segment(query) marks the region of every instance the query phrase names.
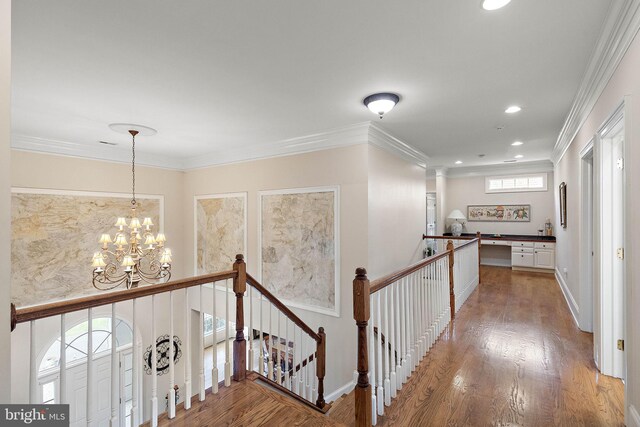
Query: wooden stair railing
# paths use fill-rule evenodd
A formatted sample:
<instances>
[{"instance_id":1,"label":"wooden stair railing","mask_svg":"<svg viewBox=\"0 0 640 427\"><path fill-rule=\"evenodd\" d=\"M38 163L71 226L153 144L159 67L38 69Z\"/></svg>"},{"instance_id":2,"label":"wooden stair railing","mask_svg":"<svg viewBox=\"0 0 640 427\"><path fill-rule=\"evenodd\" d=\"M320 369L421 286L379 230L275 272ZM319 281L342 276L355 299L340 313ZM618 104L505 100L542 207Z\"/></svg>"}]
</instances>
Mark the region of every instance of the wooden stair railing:
<instances>
[{"instance_id":1,"label":"wooden stair railing","mask_svg":"<svg viewBox=\"0 0 640 427\"><path fill-rule=\"evenodd\" d=\"M354 393L355 403L355 423L357 427L377 425L377 417L384 415L384 407L391 404L391 399L395 398L425 355L434 344L449 322L453 320L456 312L456 284L453 278L460 276L473 285L473 279L479 280L479 265L473 254L479 258L480 238L469 238L455 248L453 241L448 240L445 251L371 282L365 268L358 268L353 283L353 311L358 331L357 350L357 380ZM464 269L478 270L476 274L459 275ZM460 295L463 300L472 289L464 282L466 295ZM473 245L479 246L476 251Z\"/></svg>"},{"instance_id":2,"label":"wooden stair railing","mask_svg":"<svg viewBox=\"0 0 640 427\"><path fill-rule=\"evenodd\" d=\"M116 303L131 302L133 341L133 379L139 378L142 370L138 363L142 358L136 344L141 340L137 324L141 306L150 309L143 314L151 319L151 334L144 339L155 343L156 331L156 296L169 293L169 377L171 386L168 394L168 418L175 417L174 382L175 367L174 358L174 293L183 290L184 298L183 319L190 319L189 290L199 291L200 317L199 333L195 337L199 342L200 375L197 387L199 400L205 400L204 349L204 312L203 287L211 284L213 319L214 346L217 342L216 318L224 318L227 338L223 341L226 349L224 379L222 383L228 385L230 380L241 381L247 379L247 370L254 371L253 360L255 353L253 346L255 292L257 294L260 331L287 337L295 352L284 376L276 377L275 373L280 371L280 366L273 370L271 379L287 392L323 411L327 408L324 398L324 382L326 358L326 334L321 326L316 333L268 290L247 273L243 255L237 255L231 270L148 286L104 293L34 306L18 308L11 304L11 331L15 330L20 324L28 323L30 327L24 331L30 334L30 362L29 403L38 403L38 376L36 340L37 321L55 316L60 316L60 330L65 331L66 316L71 313L87 310L88 342L90 342L95 309L110 306L113 325L117 317ZM142 406L150 402L150 426L156 426L158 421L157 348L152 344L150 358L152 375L151 399L139 403L137 379L133 381L132 426L142 423ZM184 396L192 397L190 352L192 335L190 321L185 321L183 346ZM117 353L116 333L112 333L112 367L111 424L118 424L120 396L116 377L119 373L115 364ZM68 403L66 396L66 342L64 333L60 335L59 392L56 403ZM87 422L92 422L96 401L95 387L92 382L93 358L87 359L87 395L86 404ZM264 327L263 307L268 303L268 318L272 320L272 307L277 310L278 325ZM211 392L217 394L218 386L217 351L213 349L214 361ZM224 314L216 315L216 295L223 291L225 302ZM235 298L235 317L229 310L229 300L232 294ZM247 317L250 334L249 347L244 334ZM230 323L235 323L235 337L229 336ZM191 406L191 398L186 398L183 407L187 411ZM284 318L285 334L281 335L280 320ZM266 377L263 367L256 373ZM290 322L293 334L288 334ZM248 299L249 310L244 309ZM231 338L233 351L229 350ZM288 377L288 382L281 380Z\"/></svg>"}]
</instances>

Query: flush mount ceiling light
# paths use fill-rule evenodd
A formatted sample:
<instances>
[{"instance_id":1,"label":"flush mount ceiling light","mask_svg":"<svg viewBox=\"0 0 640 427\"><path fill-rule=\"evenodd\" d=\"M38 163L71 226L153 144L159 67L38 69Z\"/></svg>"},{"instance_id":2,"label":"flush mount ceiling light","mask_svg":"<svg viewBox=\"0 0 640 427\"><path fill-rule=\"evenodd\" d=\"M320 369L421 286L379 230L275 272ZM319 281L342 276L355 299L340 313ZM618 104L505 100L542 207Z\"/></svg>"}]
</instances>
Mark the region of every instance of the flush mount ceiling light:
<instances>
[{"instance_id":1,"label":"flush mount ceiling light","mask_svg":"<svg viewBox=\"0 0 640 427\"><path fill-rule=\"evenodd\" d=\"M399 101L399 96L395 94L391 93L378 93L367 96L363 101L363 104L370 110L375 114L379 115L380 119L382 119L383 115L389 112Z\"/></svg>"},{"instance_id":2,"label":"flush mount ceiling light","mask_svg":"<svg viewBox=\"0 0 640 427\"><path fill-rule=\"evenodd\" d=\"M513 114L521 111L521 107L517 106L513 105L515 106L509 106L505 111L505 113L509 114Z\"/></svg>"},{"instance_id":3,"label":"flush mount ceiling light","mask_svg":"<svg viewBox=\"0 0 640 427\"><path fill-rule=\"evenodd\" d=\"M496 10L501 8L507 5L512 0L482 0L481 4L483 9L490 11Z\"/></svg>"},{"instance_id":4,"label":"flush mount ceiling light","mask_svg":"<svg viewBox=\"0 0 640 427\"><path fill-rule=\"evenodd\" d=\"M460 160L458 160L454 163L458 165L464 163Z\"/></svg>"},{"instance_id":5,"label":"flush mount ceiling light","mask_svg":"<svg viewBox=\"0 0 640 427\"><path fill-rule=\"evenodd\" d=\"M523 155L519 154L517 155L515 155L514 158L516 159L520 159L524 157Z\"/></svg>"},{"instance_id":6,"label":"flush mount ceiling light","mask_svg":"<svg viewBox=\"0 0 640 427\"><path fill-rule=\"evenodd\" d=\"M513 146L520 146L524 144L524 143L520 141L516 141L511 144Z\"/></svg>"}]
</instances>

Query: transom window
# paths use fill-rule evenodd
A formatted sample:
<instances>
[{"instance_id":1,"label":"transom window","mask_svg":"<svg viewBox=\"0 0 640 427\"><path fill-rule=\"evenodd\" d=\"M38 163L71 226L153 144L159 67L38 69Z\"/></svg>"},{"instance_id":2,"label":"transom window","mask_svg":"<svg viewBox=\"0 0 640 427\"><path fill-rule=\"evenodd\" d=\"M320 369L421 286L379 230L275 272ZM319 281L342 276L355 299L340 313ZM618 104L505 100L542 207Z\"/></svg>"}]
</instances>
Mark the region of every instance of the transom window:
<instances>
[{"instance_id":1,"label":"transom window","mask_svg":"<svg viewBox=\"0 0 640 427\"><path fill-rule=\"evenodd\" d=\"M540 174L521 175L490 177L485 177L485 193L491 193L520 192L539 191L547 191L547 173L538 173Z\"/></svg>"},{"instance_id":2,"label":"transom window","mask_svg":"<svg viewBox=\"0 0 640 427\"><path fill-rule=\"evenodd\" d=\"M66 361L67 365L76 362L80 362L86 360L88 352L88 320L81 323L67 330L65 335L66 351ZM92 333L92 353L95 355L110 351L111 347L112 319L103 317L93 319L92 324L93 328ZM60 359L60 337L50 347L43 358L39 370L40 374L49 370L59 367ZM132 343L133 334L129 324L117 318L115 327L116 335L116 342L118 348Z\"/></svg>"}]
</instances>

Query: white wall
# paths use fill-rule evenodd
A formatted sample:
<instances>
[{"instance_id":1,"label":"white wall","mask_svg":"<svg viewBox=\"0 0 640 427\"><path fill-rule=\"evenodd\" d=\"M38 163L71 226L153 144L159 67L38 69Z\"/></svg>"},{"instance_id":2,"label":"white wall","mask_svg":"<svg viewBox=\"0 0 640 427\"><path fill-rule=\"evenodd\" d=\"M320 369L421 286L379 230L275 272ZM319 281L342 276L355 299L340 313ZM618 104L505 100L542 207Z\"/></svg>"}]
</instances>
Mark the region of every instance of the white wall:
<instances>
[{"instance_id":1,"label":"white wall","mask_svg":"<svg viewBox=\"0 0 640 427\"><path fill-rule=\"evenodd\" d=\"M355 268L367 265L367 144L355 146L296 155L200 169L187 172L185 178L183 205L183 215L185 230L183 246L186 250L185 269L189 275L193 273L194 261L194 226L193 197L199 195L239 192L248 192L248 249L245 255L248 272L258 278L258 267L256 262L258 251L258 191L266 190L340 185L340 318L295 308L291 309L312 328L324 327L327 335L327 376L325 380L325 389L327 394L350 381L356 365L356 329L352 311L352 284ZM210 299L208 291L204 304Z\"/></svg>"},{"instance_id":2,"label":"white wall","mask_svg":"<svg viewBox=\"0 0 640 427\"><path fill-rule=\"evenodd\" d=\"M548 173L547 185L548 190L543 192L495 193L485 194L485 176L469 177L448 177L446 184L446 217L453 209L458 209L466 215L468 205L531 204L531 221L519 223L509 222L467 222L462 232L476 233L478 231L491 234L522 234L537 235L537 231L547 218L551 219L556 233L559 223L554 213L555 205L553 173ZM499 173L492 173L487 176L502 175ZM449 231L449 222L447 222L447 231Z\"/></svg>"},{"instance_id":3,"label":"white wall","mask_svg":"<svg viewBox=\"0 0 640 427\"><path fill-rule=\"evenodd\" d=\"M10 238L11 234L10 223L10 146L11 124L11 98L10 94L11 84L11 0L0 0L0 259L5 260L10 259ZM10 270L4 267L0 272L0 334L0 340L3 344L0 349L0 376L6 384L10 382L11 376L10 353L10 330L8 326L10 321L9 309L10 293ZM0 387L0 403L8 403L11 398L11 387Z\"/></svg>"},{"instance_id":4,"label":"white wall","mask_svg":"<svg viewBox=\"0 0 640 427\"><path fill-rule=\"evenodd\" d=\"M423 244L422 236L426 231L426 192L425 169L401 159L377 147L369 146L368 203L368 260L367 269L369 278L374 279L416 262L422 258Z\"/></svg>"},{"instance_id":5,"label":"white wall","mask_svg":"<svg viewBox=\"0 0 640 427\"><path fill-rule=\"evenodd\" d=\"M575 301L580 302L579 265L580 267L579 249L584 243L580 234L581 223L579 198L581 185L579 172L580 152L624 98L628 96L630 114L625 117L626 149L625 169L627 180L627 213L628 217L626 257L627 261L627 293L626 297L627 327L625 342L625 350L627 358L627 391L626 396L627 409L632 406L636 413L640 413L640 285L640 262L637 244L640 240L640 225L635 219L640 207L640 198L633 196L640 181L640 134L635 130L640 124L640 80L637 75L640 68L640 36L635 39L586 120L561 160L556 166L556 182L567 182L567 202L568 228L558 230L557 239L556 263L559 269L568 268L567 285Z\"/></svg>"}]
</instances>

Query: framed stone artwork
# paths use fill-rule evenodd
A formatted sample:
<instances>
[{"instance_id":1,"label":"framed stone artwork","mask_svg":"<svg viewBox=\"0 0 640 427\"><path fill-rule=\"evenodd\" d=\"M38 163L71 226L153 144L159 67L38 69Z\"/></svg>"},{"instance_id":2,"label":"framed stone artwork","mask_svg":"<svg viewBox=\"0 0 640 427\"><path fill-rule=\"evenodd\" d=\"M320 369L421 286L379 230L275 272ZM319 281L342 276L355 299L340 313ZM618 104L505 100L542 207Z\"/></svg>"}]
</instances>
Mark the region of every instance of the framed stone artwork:
<instances>
[{"instance_id":1,"label":"framed stone artwork","mask_svg":"<svg viewBox=\"0 0 640 427\"><path fill-rule=\"evenodd\" d=\"M531 222L531 209L530 205L468 205L467 212L467 220L472 221L510 222Z\"/></svg>"},{"instance_id":2,"label":"framed stone artwork","mask_svg":"<svg viewBox=\"0 0 640 427\"><path fill-rule=\"evenodd\" d=\"M340 303L339 295L339 186L302 188L259 192L259 218L258 225L260 280L266 288L288 305L334 316L339 316Z\"/></svg>"},{"instance_id":3,"label":"framed stone artwork","mask_svg":"<svg viewBox=\"0 0 640 427\"><path fill-rule=\"evenodd\" d=\"M116 217L130 217L131 194L20 188L13 188L11 200L12 228L11 249L11 287L12 301L19 307L105 292L94 288L92 284L92 256L100 247L99 239L102 233L115 233ZM139 217L151 217L158 231L164 231L163 216L164 196L137 195L137 211ZM167 236L169 242L181 236Z\"/></svg>"},{"instance_id":4,"label":"framed stone artwork","mask_svg":"<svg viewBox=\"0 0 640 427\"><path fill-rule=\"evenodd\" d=\"M195 274L200 275L213 273L232 269L236 254L243 254L247 259L247 193L228 193L223 194L195 196L194 200L195 250Z\"/></svg>"}]
</instances>

